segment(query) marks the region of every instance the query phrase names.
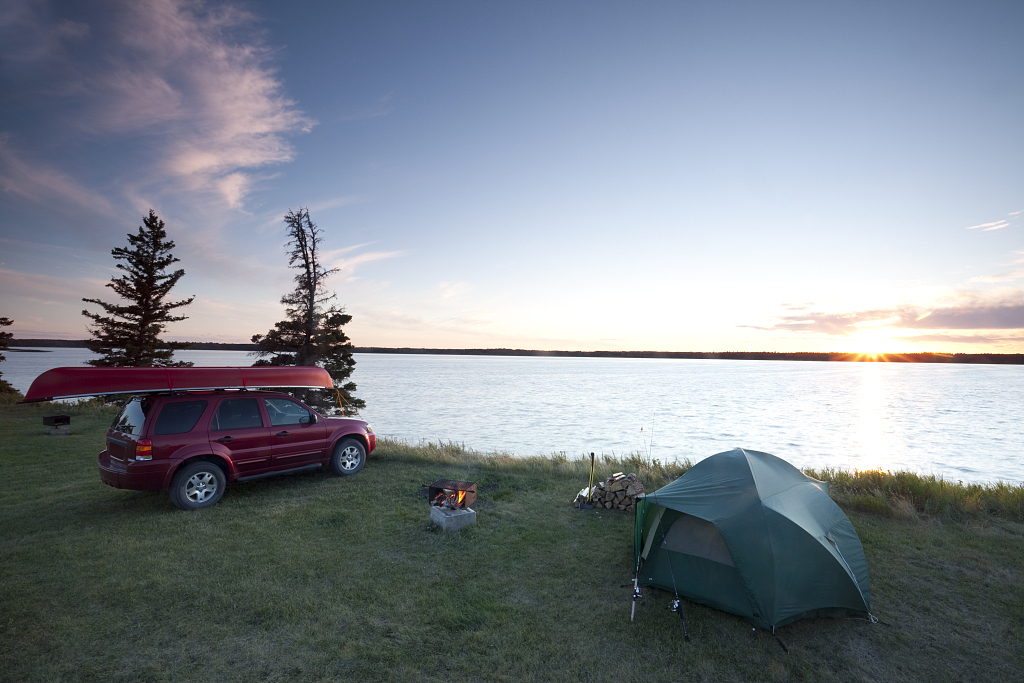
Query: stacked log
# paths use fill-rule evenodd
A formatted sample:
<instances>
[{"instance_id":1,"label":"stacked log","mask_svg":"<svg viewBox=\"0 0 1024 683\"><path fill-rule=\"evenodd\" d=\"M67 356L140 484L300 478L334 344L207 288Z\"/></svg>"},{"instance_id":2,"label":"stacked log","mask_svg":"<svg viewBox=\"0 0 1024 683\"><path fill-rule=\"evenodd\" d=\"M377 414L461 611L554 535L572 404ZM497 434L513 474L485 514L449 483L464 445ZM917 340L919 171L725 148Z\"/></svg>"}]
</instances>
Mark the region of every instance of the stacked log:
<instances>
[{"instance_id":1,"label":"stacked log","mask_svg":"<svg viewBox=\"0 0 1024 683\"><path fill-rule=\"evenodd\" d=\"M590 502L597 508L614 509L629 512L635 512L637 498L644 496L644 486L633 473L625 474L618 472L596 485L591 489L584 487L579 493L573 503L574 507L579 508L581 503L587 502L589 493Z\"/></svg>"}]
</instances>

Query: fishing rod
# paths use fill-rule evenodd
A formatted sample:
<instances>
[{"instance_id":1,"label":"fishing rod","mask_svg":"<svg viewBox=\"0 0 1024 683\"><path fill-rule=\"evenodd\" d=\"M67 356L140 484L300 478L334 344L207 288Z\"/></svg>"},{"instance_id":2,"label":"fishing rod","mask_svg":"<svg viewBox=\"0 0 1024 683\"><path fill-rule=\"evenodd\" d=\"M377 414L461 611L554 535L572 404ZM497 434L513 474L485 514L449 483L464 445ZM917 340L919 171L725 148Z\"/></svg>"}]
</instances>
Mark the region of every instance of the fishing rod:
<instances>
[{"instance_id":1,"label":"fishing rod","mask_svg":"<svg viewBox=\"0 0 1024 683\"><path fill-rule=\"evenodd\" d=\"M672 565L671 550L666 550L666 554L669 563L670 575L672 578L673 587L675 595L675 599L669 606L670 611L678 613L681 619L684 633L684 640L689 643L690 639L686 625L685 616L682 610L682 603L678 591L675 578L674 569ZM662 532L663 544L666 537L663 527L663 521L664 515L659 521L659 529Z\"/></svg>"},{"instance_id":2,"label":"fishing rod","mask_svg":"<svg viewBox=\"0 0 1024 683\"><path fill-rule=\"evenodd\" d=\"M640 553L637 553L636 567L633 582L633 590L631 612L631 618L630 616L631 623L634 619L636 606L637 601L642 600L642 594L638 582L638 578L640 562Z\"/></svg>"}]
</instances>

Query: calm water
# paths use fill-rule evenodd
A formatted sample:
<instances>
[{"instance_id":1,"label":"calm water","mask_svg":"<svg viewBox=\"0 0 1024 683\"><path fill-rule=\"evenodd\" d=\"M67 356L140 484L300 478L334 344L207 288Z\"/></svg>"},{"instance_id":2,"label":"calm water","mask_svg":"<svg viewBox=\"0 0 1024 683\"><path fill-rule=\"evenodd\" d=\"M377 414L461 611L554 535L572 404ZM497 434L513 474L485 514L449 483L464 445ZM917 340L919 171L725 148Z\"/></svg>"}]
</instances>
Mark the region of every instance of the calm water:
<instances>
[{"instance_id":1,"label":"calm water","mask_svg":"<svg viewBox=\"0 0 1024 683\"><path fill-rule=\"evenodd\" d=\"M368 402L363 414L379 434L412 440L454 441L482 451L507 451L518 455L647 452L659 460L698 459L738 446L771 452L801 467L906 469L967 481L1024 481L1024 366L516 357L357 354L357 394ZM52 367L83 364L92 355L85 349L56 349L48 353L11 352L0 368L5 378L24 392L36 375ZM245 352L190 351L175 356L204 366L252 364Z\"/></svg>"}]
</instances>

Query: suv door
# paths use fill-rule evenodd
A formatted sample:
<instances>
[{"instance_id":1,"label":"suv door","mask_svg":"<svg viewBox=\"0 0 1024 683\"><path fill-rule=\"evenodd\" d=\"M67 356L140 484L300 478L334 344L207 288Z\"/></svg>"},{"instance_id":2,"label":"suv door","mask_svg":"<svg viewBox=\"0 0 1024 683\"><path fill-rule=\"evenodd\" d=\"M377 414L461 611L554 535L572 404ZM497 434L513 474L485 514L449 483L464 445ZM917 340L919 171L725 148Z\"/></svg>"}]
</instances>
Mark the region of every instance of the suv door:
<instances>
[{"instance_id":1,"label":"suv door","mask_svg":"<svg viewBox=\"0 0 1024 683\"><path fill-rule=\"evenodd\" d=\"M322 460L325 456L326 427L316 414L303 405L291 399L283 397L264 397L263 401L271 423L273 467L284 469L300 466Z\"/></svg>"},{"instance_id":2,"label":"suv door","mask_svg":"<svg viewBox=\"0 0 1024 683\"><path fill-rule=\"evenodd\" d=\"M209 431L209 439L211 443L218 443L227 449L239 475L245 477L271 468L271 433L263 418L257 397L224 397L220 402L210 424Z\"/></svg>"}]
</instances>

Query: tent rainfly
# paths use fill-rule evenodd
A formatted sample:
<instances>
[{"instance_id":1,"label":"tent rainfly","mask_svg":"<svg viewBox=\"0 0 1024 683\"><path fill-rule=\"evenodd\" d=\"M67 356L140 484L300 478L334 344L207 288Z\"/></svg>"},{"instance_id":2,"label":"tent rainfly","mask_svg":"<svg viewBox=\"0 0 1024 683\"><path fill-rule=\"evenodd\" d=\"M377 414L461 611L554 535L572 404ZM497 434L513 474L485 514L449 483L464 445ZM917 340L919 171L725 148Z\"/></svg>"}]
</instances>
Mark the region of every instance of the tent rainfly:
<instances>
[{"instance_id":1,"label":"tent rainfly","mask_svg":"<svg viewBox=\"0 0 1024 683\"><path fill-rule=\"evenodd\" d=\"M675 481L642 499L637 506L634 540L639 585L656 587L747 619L752 625L770 629L808 617L871 617L869 570L860 540L848 518L828 495L828 484L808 477L784 460L770 454L738 448L703 459Z\"/></svg>"}]
</instances>

